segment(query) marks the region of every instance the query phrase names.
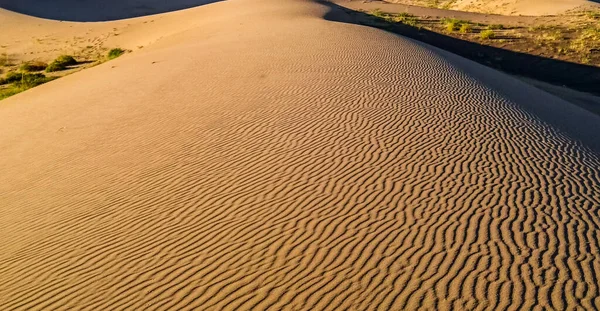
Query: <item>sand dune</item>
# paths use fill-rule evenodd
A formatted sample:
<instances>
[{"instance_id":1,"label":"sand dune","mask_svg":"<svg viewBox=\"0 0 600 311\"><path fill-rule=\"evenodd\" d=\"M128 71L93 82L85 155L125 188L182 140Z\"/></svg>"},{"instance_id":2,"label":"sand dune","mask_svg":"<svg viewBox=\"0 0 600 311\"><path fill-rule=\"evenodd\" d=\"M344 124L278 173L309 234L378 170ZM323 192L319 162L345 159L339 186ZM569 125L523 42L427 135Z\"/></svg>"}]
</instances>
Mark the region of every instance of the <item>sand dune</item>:
<instances>
[{"instance_id":1,"label":"sand dune","mask_svg":"<svg viewBox=\"0 0 600 311\"><path fill-rule=\"evenodd\" d=\"M143 50L41 86L0 103L0 236L0 310L351 310L466 309L600 308L598 273L600 269L600 140L596 137L598 117L500 73L414 41L371 28L345 23L345 14L324 4L301 0L229 0L200 8L206 16L194 28L172 35Z\"/></svg>"},{"instance_id":2,"label":"sand dune","mask_svg":"<svg viewBox=\"0 0 600 311\"><path fill-rule=\"evenodd\" d=\"M0 8L38 17L48 19L86 22L115 20L142 16L162 13L189 8L216 2L223 0L172 0L168 1L158 0L110 0L106 1L88 0L55 0L51 1L41 0L0 0Z\"/></svg>"}]
</instances>

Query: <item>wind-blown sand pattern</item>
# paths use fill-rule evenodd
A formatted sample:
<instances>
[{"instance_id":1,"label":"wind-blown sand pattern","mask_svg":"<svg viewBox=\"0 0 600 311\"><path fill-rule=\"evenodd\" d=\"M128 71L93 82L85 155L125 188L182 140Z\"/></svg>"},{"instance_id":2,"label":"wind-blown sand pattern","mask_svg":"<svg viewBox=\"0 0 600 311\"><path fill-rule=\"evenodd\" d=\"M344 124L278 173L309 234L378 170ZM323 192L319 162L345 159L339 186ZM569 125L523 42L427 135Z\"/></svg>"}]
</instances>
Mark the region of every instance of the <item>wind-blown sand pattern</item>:
<instances>
[{"instance_id":1,"label":"wind-blown sand pattern","mask_svg":"<svg viewBox=\"0 0 600 311\"><path fill-rule=\"evenodd\" d=\"M202 7L208 18L198 27L164 39L148 49L66 77L5 100L0 106L0 249L0 310L347 310L464 309L600 308L598 272L600 268L600 162L595 135L598 118L576 107L497 72L433 48L377 29L329 20L343 18L344 13L310 1L283 0L232 0Z\"/></svg>"}]
</instances>

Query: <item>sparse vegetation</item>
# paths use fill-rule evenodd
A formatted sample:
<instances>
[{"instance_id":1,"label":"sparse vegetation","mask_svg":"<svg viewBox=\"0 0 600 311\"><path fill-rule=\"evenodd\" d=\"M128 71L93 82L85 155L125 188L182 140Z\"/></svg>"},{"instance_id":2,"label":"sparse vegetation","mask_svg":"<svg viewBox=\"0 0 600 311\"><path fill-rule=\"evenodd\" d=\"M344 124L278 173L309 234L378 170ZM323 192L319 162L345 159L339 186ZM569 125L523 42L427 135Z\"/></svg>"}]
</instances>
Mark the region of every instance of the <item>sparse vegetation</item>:
<instances>
[{"instance_id":1,"label":"sparse vegetation","mask_svg":"<svg viewBox=\"0 0 600 311\"><path fill-rule=\"evenodd\" d=\"M473 31L473 27L469 24L465 23L466 24L462 24L459 30L459 32L464 34L471 33Z\"/></svg>"},{"instance_id":2,"label":"sparse vegetation","mask_svg":"<svg viewBox=\"0 0 600 311\"><path fill-rule=\"evenodd\" d=\"M21 67L20 66L21 71L30 72L34 72L41 71L45 70L48 66L48 64L40 61L32 61L24 63Z\"/></svg>"},{"instance_id":3,"label":"sparse vegetation","mask_svg":"<svg viewBox=\"0 0 600 311\"><path fill-rule=\"evenodd\" d=\"M442 24L443 24L446 31L449 32L459 31L462 33L467 33L472 31L472 26L470 22L468 21L451 18L446 18L441 20Z\"/></svg>"},{"instance_id":4,"label":"sparse vegetation","mask_svg":"<svg viewBox=\"0 0 600 311\"><path fill-rule=\"evenodd\" d=\"M590 27L582 30L577 38L572 41L570 46L571 50L582 53L586 55L594 51L600 52L600 28L594 28Z\"/></svg>"},{"instance_id":5,"label":"sparse vegetation","mask_svg":"<svg viewBox=\"0 0 600 311\"><path fill-rule=\"evenodd\" d=\"M5 78L0 79L0 85L3 85L20 81L23 79L23 74L19 72L9 72L6 76Z\"/></svg>"},{"instance_id":6,"label":"sparse vegetation","mask_svg":"<svg viewBox=\"0 0 600 311\"><path fill-rule=\"evenodd\" d=\"M587 17L588 17L595 20L600 20L600 11L589 11L587 12L586 13Z\"/></svg>"},{"instance_id":7,"label":"sparse vegetation","mask_svg":"<svg viewBox=\"0 0 600 311\"><path fill-rule=\"evenodd\" d=\"M442 24L444 24L446 31L451 32L458 30L460 26L460 24L459 20L450 18L447 18L442 20Z\"/></svg>"},{"instance_id":8,"label":"sparse vegetation","mask_svg":"<svg viewBox=\"0 0 600 311\"><path fill-rule=\"evenodd\" d=\"M495 38L495 33L494 31L490 29L487 29L480 32L480 38L484 40L489 40Z\"/></svg>"},{"instance_id":9,"label":"sparse vegetation","mask_svg":"<svg viewBox=\"0 0 600 311\"><path fill-rule=\"evenodd\" d=\"M600 12L589 12L579 15L584 20L575 26L571 25L544 24L538 22L529 26L523 26L496 24L487 24L476 21L471 21L454 18L444 18L440 20L429 16L417 16L407 13L387 13L377 9L367 13L387 23L381 24L373 24L377 27L386 28L391 25L399 23L420 29L425 29L450 36L459 36L463 40L468 40L474 42L487 42L484 44L515 51L576 62L593 64L600 67L600 28L597 22L589 22L588 17L595 19L600 16ZM441 0L429 2L433 5L440 6L453 2L448 0Z\"/></svg>"},{"instance_id":10,"label":"sparse vegetation","mask_svg":"<svg viewBox=\"0 0 600 311\"><path fill-rule=\"evenodd\" d=\"M116 58L124 54L126 51L120 48L113 48L115 49L111 49L108 53L108 59L111 60Z\"/></svg>"},{"instance_id":11,"label":"sparse vegetation","mask_svg":"<svg viewBox=\"0 0 600 311\"><path fill-rule=\"evenodd\" d=\"M61 71L67 69L68 66L76 65L78 62L72 56L68 55L63 55L61 56L60 56L52 62L46 67L46 72L52 72Z\"/></svg>"},{"instance_id":12,"label":"sparse vegetation","mask_svg":"<svg viewBox=\"0 0 600 311\"><path fill-rule=\"evenodd\" d=\"M410 26L414 27L418 27L418 21L417 17L408 13L401 13L397 15L396 15L394 19L395 22L404 24Z\"/></svg>"},{"instance_id":13,"label":"sparse vegetation","mask_svg":"<svg viewBox=\"0 0 600 311\"><path fill-rule=\"evenodd\" d=\"M557 30L553 30L544 32L536 37L535 36L535 41L539 44L543 44L549 42L555 42L563 39L564 37L562 33L559 29L555 29Z\"/></svg>"},{"instance_id":14,"label":"sparse vegetation","mask_svg":"<svg viewBox=\"0 0 600 311\"><path fill-rule=\"evenodd\" d=\"M7 53L3 53L1 54L0 55L0 66L9 66L11 65L9 55Z\"/></svg>"},{"instance_id":15,"label":"sparse vegetation","mask_svg":"<svg viewBox=\"0 0 600 311\"><path fill-rule=\"evenodd\" d=\"M50 81L57 77L48 77L41 73L26 73L10 72L4 79L0 79L0 85L6 85L0 88L0 100L19 93L34 87Z\"/></svg>"},{"instance_id":16,"label":"sparse vegetation","mask_svg":"<svg viewBox=\"0 0 600 311\"><path fill-rule=\"evenodd\" d=\"M401 13L393 14L384 12L379 9L376 9L368 13L387 22L392 23L399 23L410 26L420 28L417 17L408 13Z\"/></svg>"}]
</instances>

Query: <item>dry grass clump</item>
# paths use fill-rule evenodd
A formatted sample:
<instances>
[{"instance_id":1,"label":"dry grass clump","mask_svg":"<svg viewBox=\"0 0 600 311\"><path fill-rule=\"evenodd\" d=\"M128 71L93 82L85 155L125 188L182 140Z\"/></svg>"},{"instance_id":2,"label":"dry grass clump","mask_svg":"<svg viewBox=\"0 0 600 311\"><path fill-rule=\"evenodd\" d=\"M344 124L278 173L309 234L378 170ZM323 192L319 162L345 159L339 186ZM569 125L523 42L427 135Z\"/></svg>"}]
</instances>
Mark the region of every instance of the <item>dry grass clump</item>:
<instances>
[{"instance_id":1,"label":"dry grass clump","mask_svg":"<svg viewBox=\"0 0 600 311\"><path fill-rule=\"evenodd\" d=\"M441 20L441 22L444 26L445 30L448 32L460 31L463 33L468 33L468 32L472 31L472 27L471 22L468 21L451 18L445 18Z\"/></svg>"},{"instance_id":2,"label":"dry grass clump","mask_svg":"<svg viewBox=\"0 0 600 311\"><path fill-rule=\"evenodd\" d=\"M582 30L576 38L571 41L569 48L570 50L581 54L581 60L584 64L590 62L590 56L594 53L600 53L600 28L590 27Z\"/></svg>"},{"instance_id":3,"label":"dry grass clump","mask_svg":"<svg viewBox=\"0 0 600 311\"><path fill-rule=\"evenodd\" d=\"M108 59L111 60L116 58L122 55L126 52L124 49L118 48L113 48L115 49L111 49L108 53Z\"/></svg>"},{"instance_id":4,"label":"dry grass clump","mask_svg":"<svg viewBox=\"0 0 600 311\"><path fill-rule=\"evenodd\" d=\"M394 17L394 22L403 24L414 27L418 27L418 21L417 17L408 13L403 12L398 14Z\"/></svg>"},{"instance_id":5,"label":"dry grass clump","mask_svg":"<svg viewBox=\"0 0 600 311\"><path fill-rule=\"evenodd\" d=\"M403 13L393 14L384 12L379 9L376 9L369 12L369 14L381 19L385 20L386 22L393 23L399 23L410 26L414 27L418 27L418 21L417 17L411 14L407 13Z\"/></svg>"},{"instance_id":6,"label":"dry grass clump","mask_svg":"<svg viewBox=\"0 0 600 311\"><path fill-rule=\"evenodd\" d=\"M75 58L69 55L61 55L47 66L46 71L47 72L51 72L60 71L64 70L68 68L68 66L77 65L78 63Z\"/></svg>"},{"instance_id":7,"label":"dry grass clump","mask_svg":"<svg viewBox=\"0 0 600 311\"><path fill-rule=\"evenodd\" d=\"M40 61L30 61L25 63L20 67L21 71L30 72L44 71L48 66L48 64Z\"/></svg>"},{"instance_id":8,"label":"dry grass clump","mask_svg":"<svg viewBox=\"0 0 600 311\"><path fill-rule=\"evenodd\" d=\"M494 31L490 29L487 29L480 32L480 38L484 40L489 40L495 38L495 33Z\"/></svg>"},{"instance_id":9,"label":"dry grass clump","mask_svg":"<svg viewBox=\"0 0 600 311\"><path fill-rule=\"evenodd\" d=\"M56 77L48 77L41 73L31 73L13 72L9 72L6 77L0 80L0 85L4 85L0 89L0 100L19 93L52 80Z\"/></svg>"},{"instance_id":10,"label":"dry grass clump","mask_svg":"<svg viewBox=\"0 0 600 311\"><path fill-rule=\"evenodd\" d=\"M464 34L471 33L473 31L473 27L469 24L462 24L459 30L459 32Z\"/></svg>"}]
</instances>

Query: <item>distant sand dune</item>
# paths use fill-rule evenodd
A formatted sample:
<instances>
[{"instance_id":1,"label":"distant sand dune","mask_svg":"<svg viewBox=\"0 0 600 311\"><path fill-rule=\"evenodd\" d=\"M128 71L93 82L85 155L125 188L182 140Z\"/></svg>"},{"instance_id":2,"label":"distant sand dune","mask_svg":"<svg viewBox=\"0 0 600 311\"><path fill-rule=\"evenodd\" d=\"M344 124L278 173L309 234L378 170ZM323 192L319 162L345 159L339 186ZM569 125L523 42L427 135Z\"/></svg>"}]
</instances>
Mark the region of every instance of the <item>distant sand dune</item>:
<instances>
[{"instance_id":1,"label":"distant sand dune","mask_svg":"<svg viewBox=\"0 0 600 311\"><path fill-rule=\"evenodd\" d=\"M167 1L161 0L110 0L106 1L90 0L54 0L50 1L42 0L0 0L0 8L6 9L20 13L48 19L86 22L115 20L142 16L162 13L189 8L216 2L223 0L171 0Z\"/></svg>"},{"instance_id":2,"label":"distant sand dune","mask_svg":"<svg viewBox=\"0 0 600 311\"><path fill-rule=\"evenodd\" d=\"M490 69L381 30L323 19L343 12L330 12L327 6L301 0L231 0L202 8L209 17L194 28L171 36L146 49L41 86L3 101L0 107L0 237L0 310L340 310L467 309L600 308L598 272L600 267L600 158L592 135L598 118L543 92ZM575 122L582 125L569 131Z\"/></svg>"}]
</instances>

